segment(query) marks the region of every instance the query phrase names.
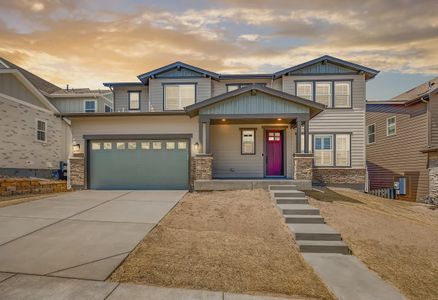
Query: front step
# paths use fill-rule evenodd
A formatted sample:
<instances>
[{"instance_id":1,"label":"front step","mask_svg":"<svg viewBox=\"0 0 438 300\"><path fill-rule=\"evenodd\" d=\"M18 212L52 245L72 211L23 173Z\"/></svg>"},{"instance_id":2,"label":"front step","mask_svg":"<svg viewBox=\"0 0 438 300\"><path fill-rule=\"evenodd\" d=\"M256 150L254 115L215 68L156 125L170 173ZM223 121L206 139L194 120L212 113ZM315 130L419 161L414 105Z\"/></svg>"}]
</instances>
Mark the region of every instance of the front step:
<instances>
[{"instance_id":1,"label":"front step","mask_svg":"<svg viewBox=\"0 0 438 300\"><path fill-rule=\"evenodd\" d=\"M313 207L307 204L278 204L277 206L279 207L284 215L319 215L320 213L319 209Z\"/></svg>"},{"instance_id":2,"label":"front step","mask_svg":"<svg viewBox=\"0 0 438 300\"><path fill-rule=\"evenodd\" d=\"M269 191L282 191L286 190L288 191L292 190L296 190L297 186L295 185L289 184L291 185L270 185L269 187Z\"/></svg>"},{"instance_id":3,"label":"front step","mask_svg":"<svg viewBox=\"0 0 438 300\"><path fill-rule=\"evenodd\" d=\"M297 197L305 197L305 193L301 191L293 190L283 190L281 191L272 191L273 195L274 198Z\"/></svg>"},{"instance_id":4,"label":"front step","mask_svg":"<svg viewBox=\"0 0 438 300\"><path fill-rule=\"evenodd\" d=\"M316 241L302 240L298 240L297 242L299 246L301 252L306 253L331 253L346 254L350 254L350 250L349 249L345 244L344 242L340 241Z\"/></svg>"},{"instance_id":5,"label":"front step","mask_svg":"<svg viewBox=\"0 0 438 300\"><path fill-rule=\"evenodd\" d=\"M324 224L324 219L319 215L284 215L286 223L289 224Z\"/></svg>"},{"instance_id":6,"label":"front step","mask_svg":"<svg viewBox=\"0 0 438 300\"><path fill-rule=\"evenodd\" d=\"M303 197L304 198L276 198L277 205L278 204L308 204L308 202L307 198Z\"/></svg>"},{"instance_id":7,"label":"front step","mask_svg":"<svg viewBox=\"0 0 438 300\"><path fill-rule=\"evenodd\" d=\"M288 224L289 229L294 232L295 238L296 240L329 241L341 241L341 235L326 224L300 224L294 223L296 224Z\"/></svg>"}]
</instances>

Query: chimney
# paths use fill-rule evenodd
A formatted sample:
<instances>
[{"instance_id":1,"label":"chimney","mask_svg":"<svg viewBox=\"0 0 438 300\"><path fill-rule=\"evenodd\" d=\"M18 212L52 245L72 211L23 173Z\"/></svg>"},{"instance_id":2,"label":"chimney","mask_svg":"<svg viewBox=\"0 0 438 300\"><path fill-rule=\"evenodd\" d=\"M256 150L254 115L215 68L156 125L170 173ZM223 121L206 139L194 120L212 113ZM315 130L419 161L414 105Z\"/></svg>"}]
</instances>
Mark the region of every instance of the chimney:
<instances>
[{"instance_id":1,"label":"chimney","mask_svg":"<svg viewBox=\"0 0 438 300\"><path fill-rule=\"evenodd\" d=\"M69 85L67 83L66 88L66 90L69 91Z\"/></svg>"}]
</instances>

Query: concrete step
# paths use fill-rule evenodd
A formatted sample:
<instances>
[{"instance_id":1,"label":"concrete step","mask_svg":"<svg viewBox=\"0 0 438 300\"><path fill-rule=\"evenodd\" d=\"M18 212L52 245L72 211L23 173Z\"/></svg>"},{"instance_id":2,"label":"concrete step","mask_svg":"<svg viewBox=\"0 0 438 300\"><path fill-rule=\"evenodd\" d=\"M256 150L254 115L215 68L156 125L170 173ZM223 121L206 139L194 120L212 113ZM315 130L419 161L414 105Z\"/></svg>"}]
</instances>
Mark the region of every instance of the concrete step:
<instances>
[{"instance_id":1,"label":"concrete step","mask_svg":"<svg viewBox=\"0 0 438 300\"><path fill-rule=\"evenodd\" d=\"M296 190L292 191L285 190L281 190L279 191L271 191L271 194L272 192L274 198L295 197L305 197L305 193L301 191Z\"/></svg>"},{"instance_id":2,"label":"concrete step","mask_svg":"<svg viewBox=\"0 0 438 300\"><path fill-rule=\"evenodd\" d=\"M307 198L303 197L298 198L298 197L296 198L276 198L276 203L279 204L308 204L308 202Z\"/></svg>"},{"instance_id":3,"label":"concrete step","mask_svg":"<svg viewBox=\"0 0 438 300\"><path fill-rule=\"evenodd\" d=\"M344 242L340 241L326 241L298 240L297 242L299 246L301 252L306 253L331 253L346 254L350 254L350 250L349 249Z\"/></svg>"},{"instance_id":4,"label":"concrete step","mask_svg":"<svg viewBox=\"0 0 438 300\"><path fill-rule=\"evenodd\" d=\"M319 215L284 215L286 223L289 224L324 224L324 218Z\"/></svg>"},{"instance_id":5,"label":"concrete step","mask_svg":"<svg viewBox=\"0 0 438 300\"><path fill-rule=\"evenodd\" d=\"M291 185L270 185L269 188L270 191L284 191L284 190L288 191L292 190L296 190L296 185L289 184Z\"/></svg>"},{"instance_id":6,"label":"concrete step","mask_svg":"<svg viewBox=\"0 0 438 300\"><path fill-rule=\"evenodd\" d=\"M307 204L277 204L278 208L281 210L284 215L319 215L320 213L319 209L313 207Z\"/></svg>"},{"instance_id":7,"label":"concrete step","mask_svg":"<svg viewBox=\"0 0 438 300\"><path fill-rule=\"evenodd\" d=\"M342 240L341 235L329 226L325 224L300 224L294 223L296 224L288 224L289 229L294 233L296 240L333 241L338 241Z\"/></svg>"}]
</instances>

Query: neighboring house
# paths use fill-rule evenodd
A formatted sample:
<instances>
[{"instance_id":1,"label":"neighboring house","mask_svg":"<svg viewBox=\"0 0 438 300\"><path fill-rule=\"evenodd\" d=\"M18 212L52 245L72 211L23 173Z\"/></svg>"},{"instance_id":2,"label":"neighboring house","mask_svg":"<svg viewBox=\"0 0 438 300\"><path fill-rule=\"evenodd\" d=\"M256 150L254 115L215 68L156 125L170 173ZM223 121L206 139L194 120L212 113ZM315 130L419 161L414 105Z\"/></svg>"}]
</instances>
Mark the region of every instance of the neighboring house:
<instances>
[{"instance_id":1,"label":"neighboring house","mask_svg":"<svg viewBox=\"0 0 438 300\"><path fill-rule=\"evenodd\" d=\"M112 107L112 95L106 91L92 91L88 90L85 92L67 91L39 77L3 58L0 58L0 132L2 137L0 143L0 175L50 177L53 170L58 170L61 161L66 161L71 151L71 134L69 120L59 117L59 113L76 112L83 112L89 100L88 108L95 108L93 112L105 111L105 105Z\"/></svg>"},{"instance_id":2,"label":"neighboring house","mask_svg":"<svg viewBox=\"0 0 438 300\"><path fill-rule=\"evenodd\" d=\"M406 194L397 197L402 200L417 201L430 194L438 195L438 97L437 93L438 77L434 79L416 87L387 101L367 101L367 163L369 182L369 190L393 187L395 182L399 182L399 178L406 178Z\"/></svg>"},{"instance_id":3,"label":"neighboring house","mask_svg":"<svg viewBox=\"0 0 438 300\"><path fill-rule=\"evenodd\" d=\"M364 188L366 171L365 154L365 107L366 81L375 77L379 71L329 56L325 56L270 74L219 74L180 62L171 64L138 76L139 82L104 83L114 92L114 113L61 113L72 122L74 156L71 157L71 178L73 186L97 189L136 189L187 188L197 179L247 179L282 178L330 184L351 184Z\"/></svg>"}]
</instances>

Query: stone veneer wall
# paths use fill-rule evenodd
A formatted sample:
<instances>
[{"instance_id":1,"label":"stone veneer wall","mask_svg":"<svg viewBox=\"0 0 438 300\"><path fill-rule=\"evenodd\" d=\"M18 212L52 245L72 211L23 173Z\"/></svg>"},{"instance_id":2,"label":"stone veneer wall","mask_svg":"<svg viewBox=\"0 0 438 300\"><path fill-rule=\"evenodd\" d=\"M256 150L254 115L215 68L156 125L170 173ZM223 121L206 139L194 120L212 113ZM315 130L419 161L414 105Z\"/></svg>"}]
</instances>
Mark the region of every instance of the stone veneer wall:
<instances>
[{"instance_id":1,"label":"stone veneer wall","mask_svg":"<svg viewBox=\"0 0 438 300\"><path fill-rule=\"evenodd\" d=\"M190 184L190 188L193 190L195 180L211 180L212 178L212 167L213 157L210 155L197 155L192 157L191 161Z\"/></svg>"},{"instance_id":2,"label":"stone veneer wall","mask_svg":"<svg viewBox=\"0 0 438 300\"><path fill-rule=\"evenodd\" d=\"M293 178L296 180L307 180L311 181L313 176L313 155L311 154L307 154L295 153L293 159L294 163L293 174Z\"/></svg>"},{"instance_id":3,"label":"stone veneer wall","mask_svg":"<svg viewBox=\"0 0 438 300\"><path fill-rule=\"evenodd\" d=\"M350 169L344 168L346 169L338 168L313 168L313 181L326 184L365 184L366 178L366 169Z\"/></svg>"},{"instance_id":4,"label":"stone veneer wall","mask_svg":"<svg viewBox=\"0 0 438 300\"><path fill-rule=\"evenodd\" d=\"M69 159L70 169L70 183L73 189L82 189L86 188L85 175L85 165L84 154L75 154L74 156Z\"/></svg>"},{"instance_id":5,"label":"stone veneer wall","mask_svg":"<svg viewBox=\"0 0 438 300\"><path fill-rule=\"evenodd\" d=\"M66 181L44 180L39 179L19 178L0 178L0 196L5 197L18 195L37 194L42 194L60 192L67 192L67 185Z\"/></svg>"},{"instance_id":6,"label":"stone veneer wall","mask_svg":"<svg viewBox=\"0 0 438 300\"><path fill-rule=\"evenodd\" d=\"M430 152L429 155L429 195L433 197L438 197L438 152Z\"/></svg>"}]
</instances>

